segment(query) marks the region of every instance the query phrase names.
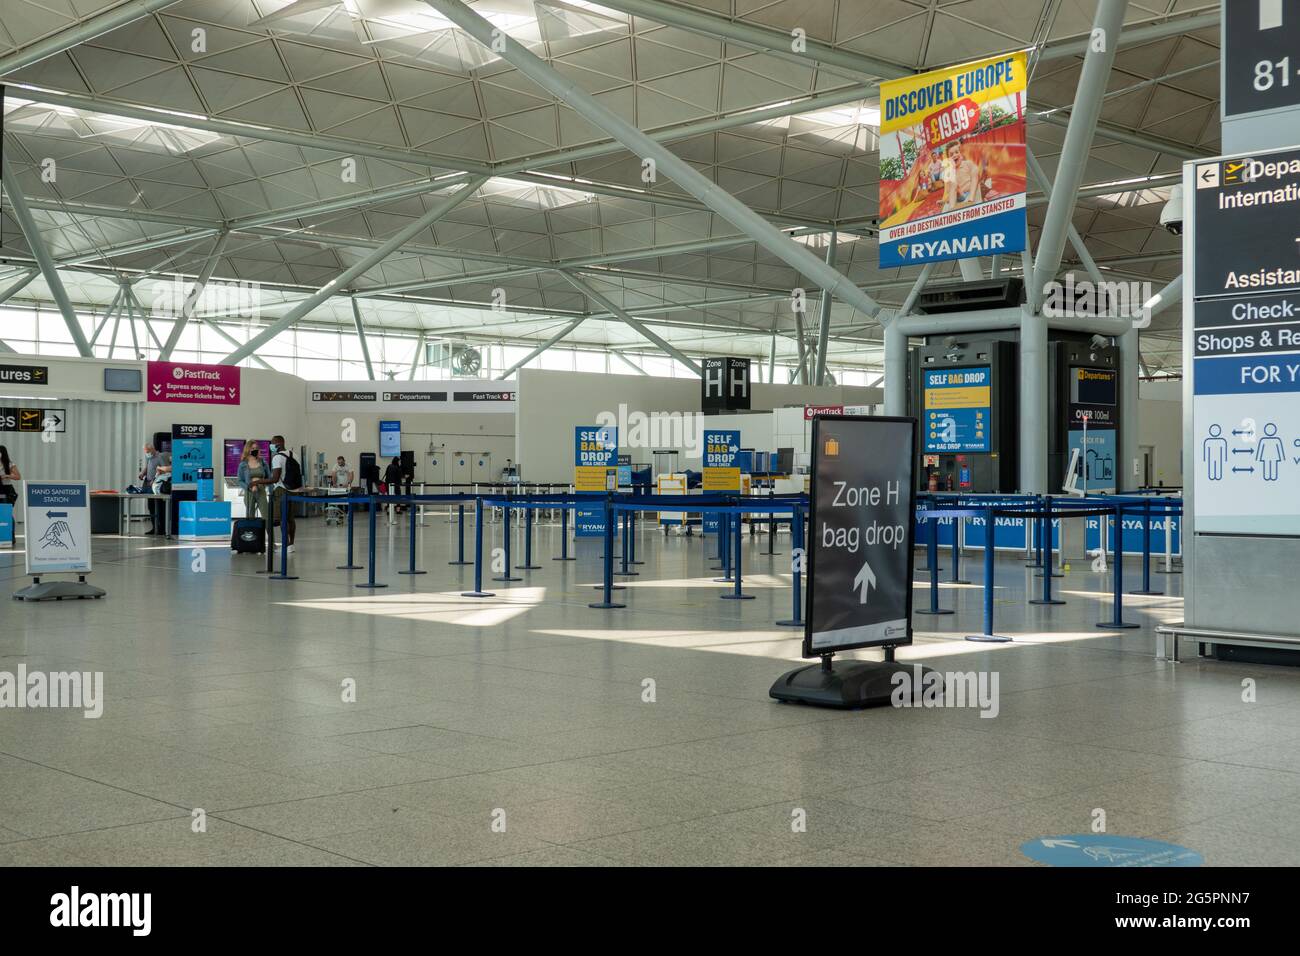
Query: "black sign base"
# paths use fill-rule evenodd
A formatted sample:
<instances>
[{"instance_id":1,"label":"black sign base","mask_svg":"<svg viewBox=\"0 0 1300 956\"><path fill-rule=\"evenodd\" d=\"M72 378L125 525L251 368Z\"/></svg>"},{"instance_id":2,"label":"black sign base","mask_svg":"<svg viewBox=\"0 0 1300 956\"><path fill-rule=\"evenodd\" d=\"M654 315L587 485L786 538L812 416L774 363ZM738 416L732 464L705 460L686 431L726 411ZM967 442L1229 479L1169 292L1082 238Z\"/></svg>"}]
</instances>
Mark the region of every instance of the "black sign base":
<instances>
[{"instance_id":1,"label":"black sign base","mask_svg":"<svg viewBox=\"0 0 1300 956\"><path fill-rule=\"evenodd\" d=\"M774 683L769 692L771 697L783 702L844 709L864 708L889 705L896 686L894 679L896 673L905 673L916 701L920 700L923 682L917 679L919 669L921 676L933 670L915 664L891 661L887 662L833 662L828 666L822 663L812 664L787 672Z\"/></svg>"},{"instance_id":2,"label":"black sign base","mask_svg":"<svg viewBox=\"0 0 1300 956\"><path fill-rule=\"evenodd\" d=\"M82 581L78 582L59 581L51 582L42 582L38 581L15 592L13 596L14 600L37 602L88 599L99 599L106 595L106 591Z\"/></svg>"}]
</instances>

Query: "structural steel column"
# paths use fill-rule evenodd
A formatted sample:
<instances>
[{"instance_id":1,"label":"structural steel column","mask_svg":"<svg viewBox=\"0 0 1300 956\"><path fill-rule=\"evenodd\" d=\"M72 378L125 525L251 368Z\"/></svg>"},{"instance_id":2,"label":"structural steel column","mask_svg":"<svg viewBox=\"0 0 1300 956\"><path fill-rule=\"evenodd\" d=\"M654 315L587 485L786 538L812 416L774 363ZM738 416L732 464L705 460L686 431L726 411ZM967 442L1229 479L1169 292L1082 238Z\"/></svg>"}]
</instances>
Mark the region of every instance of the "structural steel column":
<instances>
[{"instance_id":1,"label":"structural steel column","mask_svg":"<svg viewBox=\"0 0 1300 956\"><path fill-rule=\"evenodd\" d=\"M368 379L372 381L376 381L363 322L357 301L355 297L350 297L350 303L357 335L362 353Z\"/></svg>"},{"instance_id":2,"label":"structural steel column","mask_svg":"<svg viewBox=\"0 0 1300 956\"><path fill-rule=\"evenodd\" d=\"M1131 327L1119 337L1120 355L1120 385L1119 458L1116 488L1121 492L1137 490L1141 478L1135 474L1138 466L1140 438L1139 396L1140 392L1140 347L1139 332L1136 327Z\"/></svg>"},{"instance_id":3,"label":"structural steel column","mask_svg":"<svg viewBox=\"0 0 1300 956\"><path fill-rule=\"evenodd\" d=\"M215 333L230 345L238 347L241 343L227 332L211 317L203 317L195 320L201 322L209 329ZM253 355L250 359L266 370L274 370L273 367L258 355Z\"/></svg>"},{"instance_id":4,"label":"structural steel column","mask_svg":"<svg viewBox=\"0 0 1300 956\"><path fill-rule=\"evenodd\" d=\"M544 352L571 333L586 320L587 316L582 316L567 324L551 337L530 351L525 357L497 376L498 381L506 380L515 372L524 366L533 359Z\"/></svg>"},{"instance_id":5,"label":"structural steel column","mask_svg":"<svg viewBox=\"0 0 1300 956\"><path fill-rule=\"evenodd\" d=\"M1096 263L1071 218L1067 224L1067 234L1070 243L1093 282L1100 286L1104 280ZM1037 182L1040 188L1050 197L1053 192L1053 183L1031 150L1026 149L1026 158L1030 174Z\"/></svg>"},{"instance_id":6,"label":"structural steel column","mask_svg":"<svg viewBox=\"0 0 1300 956\"><path fill-rule=\"evenodd\" d=\"M1050 198L1037 252L1033 279L1034 301L1041 301L1043 285L1055 276L1061 262L1078 190L1081 185L1101 110L1106 86L1116 54L1128 0L1099 0L1092 34L1102 41L1102 48L1091 47L1085 58L1059 161L1056 182ZM1022 446L1022 463L1025 450Z\"/></svg>"},{"instance_id":7,"label":"structural steel column","mask_svg":"<svg viewBox=\"0 0 1300 956\"><path fill-rule=\"evenodd\" d=\"M817 345L814 379L814 385L821 386L825 384L827 354L832 308L832 297L828 291L823 290L820 305L820 324ZM826 255L826 265L835 269L838 243L838 233L832 229Z\"/></svg>"},{"instance_id":8,"label":"structural steel column","mask_svg":"<svg viewBox=\"0 0 1300 956\"><path fill-rule=\"evenodd\" d=\"M927 263L923 267L902 306L898 311L897 318L903 318L910 314L921 294L935 267L934 263Z\"/></svg>"},{"instance_id":9,"label":"structural steel column","mask_svg":"<svg viewBox=\"0 0 1300 956\"><path fill-rule=\"evenodd\" d=\"M687 356L625 310L569 272L560 272L562 276L579 291L591 298L613 315L634 329L666 353L684 365L693 373L697 375L702 374L700 366Z\"/></svg>"},{"instance_id":10,"label":"structural steel column","mask_svg":"<svg viewBox=\"0 0 1300 956\"><path fill-rule=\"evenodd\" d=\"M218 234L211 251L183 304L181 314L176 320L160 354L160 360L167 361L175 349L185 328L193 317L201 297L219 261L230 233L225 230Z\"/></svg>"},{"instance_id":11,"label":"structural steel column","mask_svg":"<svg viewBox=\"0 0 1300 956\"><path fill-rule=\"evenodd\" d=\"M472 195L488 180L489 176L478 176L455 193L439 199L432 209L411 223L293 308L288 313L221 360L220 364L234 365L253 354L259 348L293 325L325 301L368 271Z\"/></svg>"},{"instance_id":12,"label":"structural steel column","mask_svg":"<svg viewBox=\"0 0 1300 956\"><path fill-rule=\"evenodd\" d=\"M414 354L408 376L408 380L413 381L417 370L419 366L421 354L424 349L426 340L426 333L422 330L418 337Z\"/></svg>"},{"instance_id":13,"label":"structural steel column","mask_svg":"<svg viewBox=\"0 0 1300 956\"><path fill-rule=\"evenodd\" d=\"M1048 324L1046 318L1026 306L1021 310L1019 362L1020 380L1019 409L1019 425L1020 435L1019 492L1024 493L1044 493L1048 492L1047 441L1048 430L1047 411L1048 388L1047 377Z\"/></svg>"},{"instance_id":14,"label":"structural steel column","mask_svg":"<svg viewBox=\"0 0 1300 956\"><path fill-rule=\"evenodd\" d=\"M39 270L29 270L12 284L0 292L0 304L5 302L32 282L39 273Z\"/></svg>"},{"instance_id":15,"label":"structural steel column","mask_svg":"<svg viewBox=\"0 0 1300 956\"><path fill-rule=\"evenodd\" d=\"M43 277L63 317L81 357L92 357L93 353L74 309L68 297L55 263L49 252L33 218L6 156L0 150L0 176L11 203L12 212L26 238Z\"/></svg>"},{"instance_id":16,"label":"structural steel column","mask_svg":"<svg viewBox=\"0 0 1300 956\"><path fill-rule=\"evenodd\" d=\"M908 336L901 327L898 317L885 324L883 329L884 347L884 370L885 414L889 416L905 416L907 407Z\"/></svg>"},{"instance_id":17,"label":"structural steel column","mask_svg":"<svg viewBox=\"0 0 1300 956\"><path fill-rule=\"evenodd\" d=\"M798 357L797 383L801 385L808 385L806 332L803 320L803 312L795 310L795 322Z\"/></svg>"},{"instance_id":18,"label":"structural steel column","mask_svg":"<svg viewBox=\"0 0 1300 956\"><path fill-rule=\"evenodd\" d=\"M654 160L659 170L727 221L754 238L758 244L831 293L873 319L882 307L851 281L718 186L685 161L609 109L574 82L569 80L459 0L425 0L426 3L571 108L586 120L616 138L639 157Z\"/></svg>"}]
</instances>

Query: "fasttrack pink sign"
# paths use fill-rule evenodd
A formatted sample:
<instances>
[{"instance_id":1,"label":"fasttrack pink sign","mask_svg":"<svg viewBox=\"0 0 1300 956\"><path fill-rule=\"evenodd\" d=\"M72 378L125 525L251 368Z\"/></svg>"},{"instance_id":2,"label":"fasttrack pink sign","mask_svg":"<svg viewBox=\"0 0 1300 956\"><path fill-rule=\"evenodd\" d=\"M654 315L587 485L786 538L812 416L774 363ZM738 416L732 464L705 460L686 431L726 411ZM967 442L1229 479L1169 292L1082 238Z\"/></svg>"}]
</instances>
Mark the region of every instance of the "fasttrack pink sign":
<instances>
[{"instance_id":1,"label":"fasttrack pink sign","mask_svg":"<svg viewBox=\"0 0 1300 956\"><path fill-rule=\"evenodd\" d=\"M240 370L239 366L192 364L152 361L148 365L148 401L155 402L212 404L240 404Z\"/></svg>"}]
</instances>

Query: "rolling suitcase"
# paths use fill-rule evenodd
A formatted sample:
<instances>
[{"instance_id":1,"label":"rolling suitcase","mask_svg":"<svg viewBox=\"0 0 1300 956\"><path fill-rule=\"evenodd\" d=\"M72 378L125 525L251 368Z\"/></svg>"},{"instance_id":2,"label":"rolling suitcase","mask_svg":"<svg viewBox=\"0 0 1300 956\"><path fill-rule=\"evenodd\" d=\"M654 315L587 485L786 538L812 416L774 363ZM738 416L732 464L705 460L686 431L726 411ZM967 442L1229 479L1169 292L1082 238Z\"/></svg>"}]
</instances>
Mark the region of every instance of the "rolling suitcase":
<instances>
[{"instance_id":1,"label":"rolling suitcase","mask_svg":"<svg viewBox=\"0 0 1300 956\"><path fill-rule=\"evenodd\" d=\"M236 553L257 554L264 554L266 549L265 525L262 519L258 518L251 519L237 519L233 525L231 544L231 550Z\"/></svg>"}]
</instances>

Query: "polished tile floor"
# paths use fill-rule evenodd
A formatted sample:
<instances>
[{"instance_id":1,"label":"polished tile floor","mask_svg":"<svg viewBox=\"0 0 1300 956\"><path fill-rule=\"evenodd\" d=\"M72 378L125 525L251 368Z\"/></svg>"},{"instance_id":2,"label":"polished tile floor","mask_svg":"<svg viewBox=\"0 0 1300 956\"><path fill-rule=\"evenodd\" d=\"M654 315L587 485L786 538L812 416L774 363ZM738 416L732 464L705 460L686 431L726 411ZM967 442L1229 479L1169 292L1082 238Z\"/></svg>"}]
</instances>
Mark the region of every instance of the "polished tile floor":
<instances>
[{"instance_id":1,"label":"polished tile floor","mask_svg":"<svg viewBox=\"0 0 1300 956\"><path fill-rule=\"evenodd\" d=\"M449 566L455 527L432 515L420 538L422 576L397 576L408 555L405 526L379 528L380 591L355 589L365 574L341 571L344 534L315 520L302 522L291 582L267 580L255 558L154 539L97 538L93 581L109 591L104 601L33 605L4 602L0 671L103 671L105 707L98 721L67 710L0 710L0 864L505 865L755 864L760 865L1027 865L1018 845L1032 837L1089 831L1099 809L1110 833L1161 838L1196 849L1211 864L1300 864L1300 670L1198 660L1189 644L1179 665L1154 660L1154 624L1181 618L1180 576L1155 576L1169 596L1127 598L1125 615L1142 629L1116 633L1093 626L1110 615L1109 580L1080 562L1056 585L1068 604L1044 609L1025 604L1038 585L1020 556L1002 556L997 568L996 625L1014 644L970 644L960 638L980 629L980 586L943 586L941 600L956 616L916 618L918 643L901 655L946 671L997 671L1000 713L990 720L974 709L827 711L774 703L767 688L799 655L799 632L772 624L790 613L789 539L778 539L779 557L762 556L765 538L745 540L747 601L723 601L700 540L641 534L639 573L619 595L626 610L593 610L600 542L581 542L578 562L557 563L558 532L538 528L534 570L483 601L463 598L472 570ZM22 556L0 552L0 574L12 590L22 583ZM978 581L982 566L970 559L962 569Z\"/></svg>"}]
</instances>

